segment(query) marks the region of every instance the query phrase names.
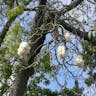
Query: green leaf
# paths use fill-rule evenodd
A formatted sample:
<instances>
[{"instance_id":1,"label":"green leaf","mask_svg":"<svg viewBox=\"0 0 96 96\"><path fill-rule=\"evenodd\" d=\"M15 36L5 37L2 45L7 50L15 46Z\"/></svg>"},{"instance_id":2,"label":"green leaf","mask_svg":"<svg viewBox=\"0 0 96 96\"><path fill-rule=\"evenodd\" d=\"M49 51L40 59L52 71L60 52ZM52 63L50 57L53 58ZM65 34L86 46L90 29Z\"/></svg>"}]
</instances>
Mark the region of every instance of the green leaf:
<instances>
[{"instance_id":1,"label":"green leaf","mask_svg":"<svg viewBox=\"0 0 96 96\"><path fill-rule=\"evenodd\" d=\"M92 32L89 32L88 34L88 38L91 39L92 39Z\"/></svg>"},{"instance_id":2,"label":"green leaf","mask_svg":"<svg viewBox=\"0 0 96 96\"><path fill-rule=\"evenodd\" d=\"M13 8L12 7L14 4L14 0L4 0L4 2L9 8Z\"/></svg>"},{"instance_id":3,"label":"green leaf","mask_svg":"<svg viewBox=\"0 0 96 96\"><path fill-rule=\"evenodd\" d=\"M45 85L49 85L50 83L50 82L47 78L44 82Z\"/></svg>"},{"instance_id":4,"label":"green leaf","mask_svg":"<svg viewBox=\"0 0 96 96\"><path fill-rule=\"evenodd\" d=\"M12 66L11 65L7 63L8 64L3 64L2 68L1 68L3 73L3 77L7 80L9 78L12 73Z\"/></svg>"},{"instance_id":5,"label":"green leaf","mask_svg":"<svg viewBox=\"0 0 96 96\"><path fill-rule=\"evenodd\" d=\"M18 6L12 9L8 10L7 14L9 18L14 18L23 13L24 11L24 10L23 6Z\"/></svg>"},{"instance_id":6,"label":"green leaf","mask_svg":"<svg viewBox=\"0 0 96 96\"><path fill-rule=\"evenodd\" d=\"M41 60L43 69L46 73L47 72L51 71L50 64L50 54L49 53L45 55L44 56Z\"/></svg>"}]
</instances>

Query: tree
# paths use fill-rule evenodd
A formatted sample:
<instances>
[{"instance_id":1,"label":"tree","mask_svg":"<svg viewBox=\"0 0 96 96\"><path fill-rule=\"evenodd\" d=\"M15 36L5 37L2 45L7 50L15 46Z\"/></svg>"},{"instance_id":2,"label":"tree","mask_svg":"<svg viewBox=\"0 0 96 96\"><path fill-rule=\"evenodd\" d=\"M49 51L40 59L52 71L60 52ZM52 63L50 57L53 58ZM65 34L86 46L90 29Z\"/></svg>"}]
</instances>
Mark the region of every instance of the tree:
<instances>
[{"instance_id":1,"label":"tree","mask_svg":"<svg viewBox=\"0 0 96 96\"><path fill-rule=\"evenodd\" d=\"M1 24L0 41L0 74L1 78L0 80L1 82L0 91L1 96L5 94L10 94L10 96L43 96L45 95L50 96L54 96L58 95L63 96L81 96L83 89L84 86L80 87L79 81L82 80L89 86L93 83L95 83L96 75L95 77L96 71L95 73L96 61L96 27L95 6L96 2L95 1L87 0L70 0L67 4L61 0L60 1L56 0L4 0L0 2L1 6L0 7L0 19ZM42 81L45 85L49 85L51 81L48 79L53 78L57 83L59 87L60 85L61 91L59 92L54 92L49 89L43 88L37 85ZM30 46L29 51L21 56L22 57L21 59L19 55L17 52L18 49L20 44L25 41L28 43L27 47ZM71 79L75 81L74 86L72 89L68 88L67 84L69 83L68 80L72 80ZM61 71L64 76L63 79L62 77L63 85L60 81L58 75ZM87 74L86 78L83 77L83 73ZM21 51L23 50L21 47ZM92 14L94 15L89 15ZM33 19L34 16L34 21Z\"/></svg>"}]
</instances>

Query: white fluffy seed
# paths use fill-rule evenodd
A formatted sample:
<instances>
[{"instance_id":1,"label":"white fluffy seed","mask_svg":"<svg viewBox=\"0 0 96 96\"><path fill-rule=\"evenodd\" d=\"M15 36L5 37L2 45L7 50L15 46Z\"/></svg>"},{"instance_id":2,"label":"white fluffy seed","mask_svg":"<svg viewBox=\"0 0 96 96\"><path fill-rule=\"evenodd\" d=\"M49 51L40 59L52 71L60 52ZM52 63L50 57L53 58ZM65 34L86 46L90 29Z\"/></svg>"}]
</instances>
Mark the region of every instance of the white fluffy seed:
<instances>
[{"instance_id":1,"label":"white fluffy seed","mask_svg":"<svg viewBox=\"0 0 96 96\"><path fill-rule=\"evenodd\" d=\"M78 55L75 62L75 65L79 67L83 67L84 65L84 61L82 55Z\"/></svg>"},{"instance_id":2,"label":"white fluffy seed","mask_svg":"<svg viewBox=\"0 0 96 96\"><path fill-rule=\"evenodd\" d=\"M17 54L20 56L21 60L22 58L27 56L30 52L30 47L28 43L24 41L20 44L20 45L18 49L18 50Z\"/></svg>"},{"instance_id":3,"label":"white fluffy seed","mask_svg":"<svg viewBox=\"0 0 96 96\"><path fill-rule=\"evenodd\" d=\"M66 55L66 50L65 46L62 45L58 46L58 48L57 55L62 58L64 58Z\"/></svg>"},{"instance_id":4,"label":"white fluffy seed","mask_svg":"<svg viewBox=\"0 0 96 96\"><path fill-rule=\"evenodd\" d=\"M66 41L69 41L70 39L70 33L66 33L65 36Z\"/></svg>"}]
</instances>

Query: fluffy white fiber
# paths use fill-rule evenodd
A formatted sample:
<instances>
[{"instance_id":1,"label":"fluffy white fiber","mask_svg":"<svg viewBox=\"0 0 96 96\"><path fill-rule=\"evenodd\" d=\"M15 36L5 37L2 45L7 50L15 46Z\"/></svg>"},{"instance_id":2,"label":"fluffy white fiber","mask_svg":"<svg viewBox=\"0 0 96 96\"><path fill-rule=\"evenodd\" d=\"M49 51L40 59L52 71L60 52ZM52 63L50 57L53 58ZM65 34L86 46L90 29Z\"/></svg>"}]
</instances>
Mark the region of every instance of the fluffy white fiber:
<instances>
[{"instance_id":1,"label":"fluffy white fiber","mask_svg":"<svg viewBox=\"0 0 96 96\"><path fill-rule=\"evenodd\" d=\"M62 45L58 46L58 48L57 55L62 58L64 58L66 55L66 50L65 46Z\"/></svg>"},{"instance_id":2,"label":"fluffy white fiber","mask_svg":"<svg viewBox=\"0 0 96 96\"><path fill-rule=\"evenodd\" d=\"M22 59L27 56L30 52L30 47L28 43L24 41L20 44L20 45L18 49L18 52L17 53L20 57Z\"/></svg>"},{"instance_id":3,"label":"fluffy white fiber","mask_svg":"<svg viewBox=\"0 0 96 96\"><path fill-rule=\"evenodd\" d=\"M76 66L81 67L83 67L84 63L84 61L82 55L78 55L75 62Z\"/></svg>"},{"instance_id":4,"label":"fluffy white fiber","mask_svg":"<svg viewBox=\"0 0 96 96\"><path fill-rule=\"evenodd\" d=\"M65 36L66 41L69 41L70 39L70 33L66 33Z\"/></svg>"}]
</instances>

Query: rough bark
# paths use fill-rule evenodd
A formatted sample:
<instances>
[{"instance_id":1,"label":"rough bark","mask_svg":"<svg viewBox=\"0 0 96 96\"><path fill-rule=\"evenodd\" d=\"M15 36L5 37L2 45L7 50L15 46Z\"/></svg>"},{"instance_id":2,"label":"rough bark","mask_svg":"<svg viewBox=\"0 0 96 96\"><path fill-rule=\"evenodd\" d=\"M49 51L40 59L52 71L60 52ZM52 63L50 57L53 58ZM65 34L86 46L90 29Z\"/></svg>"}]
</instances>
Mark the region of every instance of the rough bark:
<instances>
[{"instance_id":1,"label":"rough bark","mask_svg":"<svg viewBox=\"0 0 96 96\"><path fill-rule=\"evenodd\" d=\"M11 96L23 96L24 92L26 88L27 82L29 78L31 75L31 73L34 73L34 68L30 67L32 68L24 70L18 72L15 80L15 84L12 86L14 86L12 90L11 91Z\"/></svg>"}]
</instances>

